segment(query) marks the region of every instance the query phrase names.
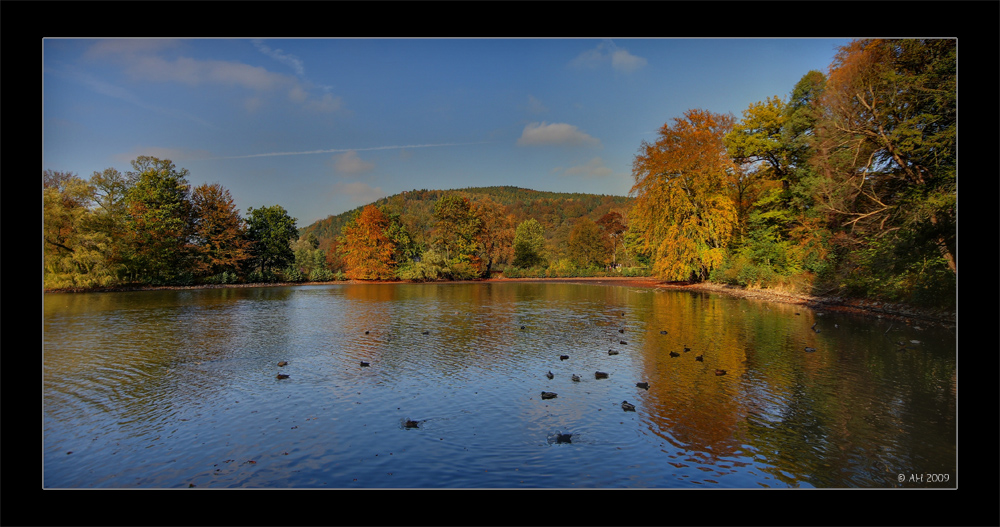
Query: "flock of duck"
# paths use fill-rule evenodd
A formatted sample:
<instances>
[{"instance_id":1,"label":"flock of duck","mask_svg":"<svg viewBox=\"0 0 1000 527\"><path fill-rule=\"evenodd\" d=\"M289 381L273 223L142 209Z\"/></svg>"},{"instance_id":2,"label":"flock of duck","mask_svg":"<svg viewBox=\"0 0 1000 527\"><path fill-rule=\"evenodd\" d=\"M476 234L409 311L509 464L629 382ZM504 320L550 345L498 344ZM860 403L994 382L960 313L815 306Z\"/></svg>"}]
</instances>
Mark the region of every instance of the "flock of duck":
<instances>
[{"instance_id":1,"label":"flock of duck","mask_svg":"<svg viewBox=\"0 0 1000 527\"><path fill-rule=\"evenodd\" d=\"M624 399L620 405L623 411L636 411L636 406ZM421 421L406 419L402 425L406 428L418 428ZM542 391L541 396L542 400L554 399L559 395L555 392ZM570 442L570 434L557 433L557 442ZM607 379L610 375L606 372L595 371L595 379ZM644 381L634 384L638 388L649 390L649 383ZM715 369L715 375L719 376L726 375L727 370ZM580 375L572 374L570 379L574 382L581 382ZM281 380L290 378L288 374L278 373L276 378ZM668 355L674 359L682 354L672 350ZM612 356L620 354L616 349L610 349L607 355ZM695 355L695 361L704 362L703 354ZM288 365L288 361L279 361L276 366L281 367ZM551 380L555 376L550 370L544 375ZM369 367L370 363L366 361L360 361L360 367ZM568 355L563 354L558 357L562 361L570 359ZM683 349L684 353L692 351L685 345ZM620 340L619 345L627 345L626 341ZM619 333L625 334L625 328L620 328ZM666 335L668 331L662 330L659 334ZM527 330L526 326L521 325L520 330ZM808 347L805 351L814 351ZM424 336L430 331L423 331ZM371 332L365 331L366 336Z\"/></svg>"},{"instance_id":2,"label":"flock of duck","mask_svg":"<svg viewBox=\"0 0 1000 527\"><path fill-rule=\"evenodd\" d=\"M559 395L555 392L541 391L541 399L546 400L555 398ZM625 400L620 404L623 411L635 411L635 405ZM608 372L595 371L595 379L605 379L609 377ZM642 389L649 390L649 382L637 382L635 386ZM715 376L727 375L727 371L722 369L715 369ZM558 434L567 438L560 437L558 442L569 442L568 434ZM574 382L580 382L580 377L576 374L572 374L570 379ZM681 353L674 351L670 351L669 356L673 358L681 356ZM610 356L619 355L618 351L614 349L610 349L607 354ZM695 356L695 360L700 362L704 361L703 353ZM554 378L554 374L550 370L544 375L550 380ZM561 361L570 359L569 355L559 355ZM684 346L682 351L686 353L691 351L690 347ZM627 345L626 341L620 340L619 345ZM622 328L617 332L624 334L626 329ZM660 334L665 335L669 332L662 330ZM521 330L525 330L526 326L521 326Z\"/></svg>"}]
</instances>

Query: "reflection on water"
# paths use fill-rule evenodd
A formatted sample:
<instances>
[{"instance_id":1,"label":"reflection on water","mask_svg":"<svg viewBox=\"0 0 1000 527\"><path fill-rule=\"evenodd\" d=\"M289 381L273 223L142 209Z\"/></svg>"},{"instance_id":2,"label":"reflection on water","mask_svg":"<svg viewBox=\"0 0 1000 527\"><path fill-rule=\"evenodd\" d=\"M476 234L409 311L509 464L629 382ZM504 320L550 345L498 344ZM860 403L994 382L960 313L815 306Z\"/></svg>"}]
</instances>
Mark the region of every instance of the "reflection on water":
<instances>
[{"instance_id":1,"label":"reflection on water","mask_svg":"<svg viewBox=\"0 0 1000 527\"><path fill-rule=\"evenodd\" d=\"M46 487L456 487L460 488L689 487L956 487L956 340L952 331L698 293L577 284L483 283L479 284L380 284L46 295L44 305L44 483ZM948 481L899 482L898 474L942 474Z\"/></svg>"}]
</instances>

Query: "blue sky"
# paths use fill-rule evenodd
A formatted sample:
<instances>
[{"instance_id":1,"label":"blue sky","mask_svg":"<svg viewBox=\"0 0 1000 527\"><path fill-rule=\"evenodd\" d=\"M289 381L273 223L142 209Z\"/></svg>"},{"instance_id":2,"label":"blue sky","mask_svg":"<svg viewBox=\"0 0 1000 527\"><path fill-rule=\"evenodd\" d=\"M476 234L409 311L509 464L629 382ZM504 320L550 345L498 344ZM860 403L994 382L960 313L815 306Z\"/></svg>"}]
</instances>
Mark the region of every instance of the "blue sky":
<instances>
[{"instance_id":1,"label":"blue sky","mask_svg":"<svg viewBox=\"0 0 1000 527\"><path fill-rule=\"evenodd\" d=\"M774 95L786 99L796 82L811 69L826 72L838 48L850 39L577 39L47 39L43 41L43 169L74 172L84 178L111 166L125 172L139 154L165 158L190 171L190 184L219 183L229 190L243 215L248 207L282 205L302 226L404 190L509 185L547 191L627 195L632 185L631 163L642 141L655 141L658 128L694 107L739 117L750 104Z\"/></svg>"}]
</instances>

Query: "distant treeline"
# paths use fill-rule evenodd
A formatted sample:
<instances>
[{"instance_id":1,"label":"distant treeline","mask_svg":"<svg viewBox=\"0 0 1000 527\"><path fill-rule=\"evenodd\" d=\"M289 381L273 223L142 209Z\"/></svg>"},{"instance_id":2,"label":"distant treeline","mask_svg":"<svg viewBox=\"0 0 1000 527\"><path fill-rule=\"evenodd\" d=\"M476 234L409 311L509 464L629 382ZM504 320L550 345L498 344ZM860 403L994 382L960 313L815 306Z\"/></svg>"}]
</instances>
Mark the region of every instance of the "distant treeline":
<instances>
[{"instance_id":1,"label":"distant treeline","mask_svg":"<svg viewBox=\"0 0 1000 527\"><path fill-rule=\"evenodd\" d=\"M785 98L774 96L750 105L739 118L695 108L663 125L655 142L642 142L634 159L631 197L543 192L513 187L487 187L452 190L415 190L391 196L300 229L280 205L248 211L245 220L236 210L227 190L216 184L189 188L186 171L168 161L139 156L125 175L111 168L84 180L72 174L43 171L44 217L44 283L47 288L149 284L356 279L452 279L491 276L502 270L506 276L650 275L667 280L704 280L817 294L836 294L942 307L954 306L956 290L956 42L949 39L863 39L841 47L827 73L808 71Z\"/></svg>"}]
</instances>

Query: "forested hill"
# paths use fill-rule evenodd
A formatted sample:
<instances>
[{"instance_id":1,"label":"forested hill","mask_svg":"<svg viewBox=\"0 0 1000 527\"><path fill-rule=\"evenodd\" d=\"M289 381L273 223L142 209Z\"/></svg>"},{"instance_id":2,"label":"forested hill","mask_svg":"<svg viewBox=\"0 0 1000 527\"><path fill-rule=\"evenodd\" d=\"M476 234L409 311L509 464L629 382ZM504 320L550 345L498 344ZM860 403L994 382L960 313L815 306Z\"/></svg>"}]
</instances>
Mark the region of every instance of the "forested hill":
<instances>
[{"instance_id":1,"label":"forested hill","mask_svg":"<svg viewBox=\"0 0 1000 527\"><path fill-rule=\"evenodd\" d=\"M514 226L529 218L534 218L544 226L546 241L555 244L566 239L576 220L584 217L595 221L608 212L615 211L625 215L631 207L633 198L622 196L570 193L546 192L510 186L495 186L445 190L419 190L405 191L373 202L375 206L387 205L395 212L400 214L410 233L420 241L424 233L430 232L433 222L434 205L444 195L455 194L465 197L474 202L487 197L507 208L509 215L514 217ZM341 229L361 207L321 220L300 229L300 237L313 233L325 249L341 233Z\"/></svg>"}]
</instances>

